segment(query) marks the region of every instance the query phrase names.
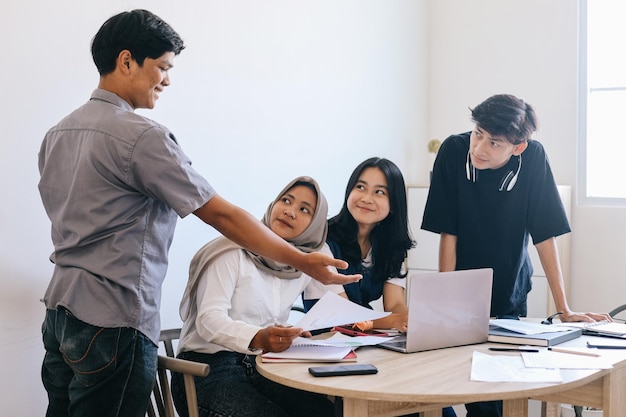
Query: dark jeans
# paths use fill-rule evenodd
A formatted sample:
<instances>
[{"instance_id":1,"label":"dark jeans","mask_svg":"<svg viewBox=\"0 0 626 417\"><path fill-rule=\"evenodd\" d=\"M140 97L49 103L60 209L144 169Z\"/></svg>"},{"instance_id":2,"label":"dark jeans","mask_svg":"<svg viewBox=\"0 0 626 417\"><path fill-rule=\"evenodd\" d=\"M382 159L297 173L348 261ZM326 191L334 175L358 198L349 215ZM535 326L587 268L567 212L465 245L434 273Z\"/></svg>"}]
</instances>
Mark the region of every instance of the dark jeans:
<instances>
[{"instance_id":1,"label":"dark jeans","mask_svg":"<svg viewBox=\"0 0 626 417\"><path fill-rule=\"evenodd\" d=\"M308 417L326 417L333 416L333 403L324 395L302 391L275 383L263 377L256 371L255 356L223 351L212 355L194 352L183 352L177 356L182 359L210 364L210 374L206 377L195 377L200 417L224 417L228 416L249 417L285 417L289 416ZM181 417L187 417L187 409L183 378L181 374L172 374L172 393L177 410Z\"/></svg>"},{"instance_id":2,"label":"dark jeans","mask_svg":"<svg viewBox=\"0 0 626 417\"><path fill-rule=\"evenodd\" d=\"M448 407L443 409L442 410L442 417L457 417L457 416L453 408L452 407Z\"/></svg>"},{"instance_id":3,"label":"dark jeans","mask_svg":"<svg viewBox=\"0 0 626 417\"><path fill-rule=\"evenodd\" d=\"M139 331L129 328L103 328L86 324L75 317L67 310L60 308L56 310L47 310L45 320L42 326L43 343L46 351L42 368L42 380L48 395L49 402L46 417L145 417L147 403L156 377L157 355L157 347Z\"/></svg>"},{"instance_id":4,"label":"dark jeans","mask_svg":"<svg viewBox=\"0 0 626 417\"><path fill-rule=\"evenodd\" d=\"M502 401L489 401L483 402L469 403L465 405L467 412L467 417L502 417Z\"/></svg>"}]
</instances>

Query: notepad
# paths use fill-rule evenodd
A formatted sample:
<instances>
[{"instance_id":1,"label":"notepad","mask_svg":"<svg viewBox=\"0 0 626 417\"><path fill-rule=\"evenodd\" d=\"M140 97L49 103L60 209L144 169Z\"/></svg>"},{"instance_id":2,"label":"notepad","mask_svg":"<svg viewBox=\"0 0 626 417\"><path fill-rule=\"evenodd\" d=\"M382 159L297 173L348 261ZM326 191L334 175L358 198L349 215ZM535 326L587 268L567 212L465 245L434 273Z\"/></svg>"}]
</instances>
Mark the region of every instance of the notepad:
<instances>
[{"instance_id":1,"label":"notepad","mask_svg":"<svg viewBox=\"0 0 626 417\"><path fill-rule=\"evenodd\" d=\"M264 362L343 362L356 361L356 354L351 347L316 345L295 345L282 352L267 352L262 354L261 360Z\"/></svg>"}]
</instances>

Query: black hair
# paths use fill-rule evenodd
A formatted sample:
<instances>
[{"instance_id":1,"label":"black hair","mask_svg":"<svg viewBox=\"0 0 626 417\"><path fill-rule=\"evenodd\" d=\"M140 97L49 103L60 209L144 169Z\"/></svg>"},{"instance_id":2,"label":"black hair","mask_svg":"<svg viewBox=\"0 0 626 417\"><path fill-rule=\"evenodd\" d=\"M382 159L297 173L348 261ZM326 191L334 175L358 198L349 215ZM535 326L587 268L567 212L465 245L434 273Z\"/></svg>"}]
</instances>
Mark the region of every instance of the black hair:
<instances>
[{"instance_id":1,"label":"black hair","mask_svg":"<svg viewBox=\"0 0 626 417\"><path fill-rule=\"evenodd\" d=\"M386 280L390 277L405 277L406 273L402 274L402 265L407 256L407 251L415 246L408 229L406 188L402 173L394 163L384 158L374 157L366 160L357 166L351 175L346 188L343 206L338 214L329 220L329 226L328 239L335 242L340 246L343 259L352 264L359 264L361 260L361 250L357 239L358 225L348 209L347 200L364 170L372 167L380 169L387 179L390 212L388 216L377 225L372 231L370 237L372 249L373 272L371 277L375 280Z\"/></svg>"},{"instance_id":2,"label":"black hair","mask_svg":"<svg viewBox=\"0 0 626 417\"><path fill-rule=\"evenodd\" d=\"M531 140L531 136L536 130L538 126L538 119L532 106L521 99L509 94L493 95L471 110L471 118L478 126L494 136L505 136L509 142L515 145Z\"/></svg>"},{"instance_id":3,"label":"black hair","mask_svg":"<svg viewBox=\"0 0 626 417\"><path fill-rule=\"evenodd\" d=\"M184 48L183 41L177 33L163 20L149 11L138 9L120 13L108 19L101 27L92 40L91 47L92 57L101 76L114 71L118 54L124 50L129 50L133 58L141 67L146 58L157 59L167 52L173 52L177 56Z\"/></svg>"}]
</instances>

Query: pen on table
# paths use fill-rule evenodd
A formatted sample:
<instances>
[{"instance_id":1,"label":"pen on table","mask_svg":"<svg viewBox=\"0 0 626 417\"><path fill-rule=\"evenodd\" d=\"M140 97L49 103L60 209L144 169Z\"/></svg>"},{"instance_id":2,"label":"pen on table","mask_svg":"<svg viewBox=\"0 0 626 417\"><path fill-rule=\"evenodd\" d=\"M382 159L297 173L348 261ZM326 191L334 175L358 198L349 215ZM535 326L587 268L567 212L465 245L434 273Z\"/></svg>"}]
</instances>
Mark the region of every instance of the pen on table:
<instances>
[{"instance_id":1,"label":"pen on table","mask_svg":"<svg viewBox=\"0 0 626 417\"><path fill-rule=\"evenodd\" d=\"M571 354L578 355L594 357L600 357L601 355L595 353L582 351L565 349L561 348L548 347L548 350L556 352Z\"/></svg>"},{"instance_id":2,"label":"pen on table","mask_svg":"<svg viewBox=\"0 0 626 417\"><path fill-rule=\"evenodd\" d=\"M538 349L526 348L507 348L489 347L488 349L492 351L515 352L529 352L538 353L539 351Z\"/></svg>"}]
</instances>

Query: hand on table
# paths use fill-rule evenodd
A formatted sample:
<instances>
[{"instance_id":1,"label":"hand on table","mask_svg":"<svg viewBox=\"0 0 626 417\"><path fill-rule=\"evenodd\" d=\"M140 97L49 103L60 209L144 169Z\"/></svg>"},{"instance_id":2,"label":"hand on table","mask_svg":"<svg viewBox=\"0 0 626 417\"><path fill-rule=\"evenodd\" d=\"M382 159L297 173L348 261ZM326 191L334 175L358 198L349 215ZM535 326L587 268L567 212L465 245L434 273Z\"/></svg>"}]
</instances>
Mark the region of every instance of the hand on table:
<instances>
[{"instance_id":1,"label":"hand on table","mask_svg":"<svg viewBox=\"0 0 626 417\"><path fill-rule=\"evenodd\" d=\"M607 321L613 321L608 313L592 313L594 312L581 313L569 311L566 311L559 317L562 322L582 322Z\"/></svg>"}]
</instances>

